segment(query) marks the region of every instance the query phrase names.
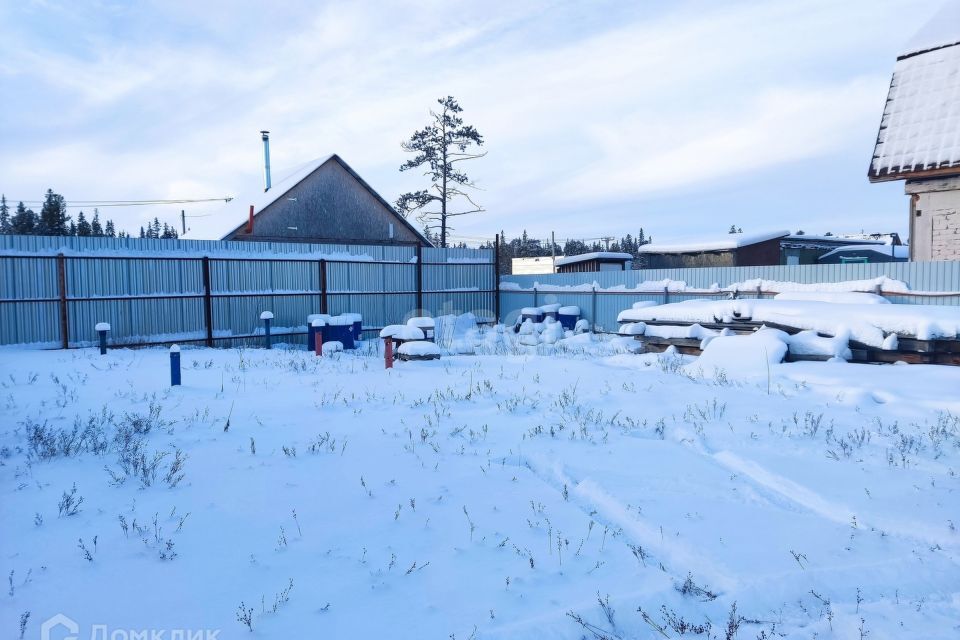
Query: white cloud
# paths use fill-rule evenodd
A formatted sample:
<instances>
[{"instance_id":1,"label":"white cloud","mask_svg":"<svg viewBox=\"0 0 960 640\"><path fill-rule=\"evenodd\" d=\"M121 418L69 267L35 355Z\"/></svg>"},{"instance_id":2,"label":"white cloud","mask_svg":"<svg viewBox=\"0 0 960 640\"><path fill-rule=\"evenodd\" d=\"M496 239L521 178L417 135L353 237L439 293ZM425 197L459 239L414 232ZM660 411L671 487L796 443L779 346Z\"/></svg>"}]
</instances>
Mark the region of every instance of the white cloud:
<instances>
[{"instance_id":1,"label":"white cloud","mask_svg":"<svg viewBox=\"0 0 960 640\"><path fill-rule=\"evenodd\" d=\"M0 117L14 129L17 145L0 149L0 189L12 197L36 199L49 185L75 199L221 195L246 191L260 180L260 128L272 130L274 167L292 166L314 157L337 151L391 201L400 191L417 186L413 175L396 173L403 156L398 143L426 121L426 112L438 95L455 94L488 142L489 155L472 166L488 214L457 220L462 232L488 236L501 226L534 225L552 211L551 224L579 228L582 213L654 196L684 199L687 193L796 162L856 149L867 162L890 66L899 44L927 17L904 0L709 3L696 0L655 8L625 4L527 3L450 4L438 1L403 6L369 2L316 6L311 2L273 6L208 3L160 3L134 11L116 4L89 15L62 7L47 15L6 10L5 20L24 22L20 35L0 45L0 78L17 85L18 96L0 107ZM136 210L121 213L133 228L154 215L173 217L176 211ZM42 17L77 36L39 39Z\"/></svg>"}]
</instances>

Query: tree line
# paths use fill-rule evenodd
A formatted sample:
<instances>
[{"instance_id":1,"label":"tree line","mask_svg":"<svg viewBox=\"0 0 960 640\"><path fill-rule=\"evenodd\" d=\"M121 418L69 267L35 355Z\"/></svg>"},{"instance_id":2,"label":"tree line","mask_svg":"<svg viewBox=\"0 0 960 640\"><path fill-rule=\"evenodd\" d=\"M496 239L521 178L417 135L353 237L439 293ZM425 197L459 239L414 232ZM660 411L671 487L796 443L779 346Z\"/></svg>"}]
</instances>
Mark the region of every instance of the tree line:
<instances>
[{"instance_id":1,"label":"tree line","mask_svg":"<svg viewBox=\"0 0 960 640\"><path fill-rule=\"evenodd\" d=\"M101 223L98 209L94 208L92 218L88 219L83 211L79 211L75 221L67 212L66 199L49 188L44 197L40 212L35 212L21 201L12 211L4 195L0 195L0 235L31 235L97 237L132 237L128 231L117 230L113 221L109 219ZM161 224L156 216L153 221L140 227L139 238L177 239L178 235L176 228L165 223Z\"/></svg>"},{"instance_id":2,"label":"tree line","mask_svg":"<svg viewBox=\"0 0 960 640\"><path fill-rule=\"evenodd\" d=\"M609 238L604 242L597 240L588 241L576 239L567 239L561 244L549 241L530 237L524 229L520 237L509 239L501 232L499 252L501 273L511 273L512 258L562 256L572 256L595 252L614 252L631 254L634 268L642 268L646 258L640 251L640 247L652 242L652 236L647 236L644 230L640 228L637 235L628 234L619 238ZM487 241L479 247L485 249L495 249L493 241Z\"/></svg>"}]
</instances>

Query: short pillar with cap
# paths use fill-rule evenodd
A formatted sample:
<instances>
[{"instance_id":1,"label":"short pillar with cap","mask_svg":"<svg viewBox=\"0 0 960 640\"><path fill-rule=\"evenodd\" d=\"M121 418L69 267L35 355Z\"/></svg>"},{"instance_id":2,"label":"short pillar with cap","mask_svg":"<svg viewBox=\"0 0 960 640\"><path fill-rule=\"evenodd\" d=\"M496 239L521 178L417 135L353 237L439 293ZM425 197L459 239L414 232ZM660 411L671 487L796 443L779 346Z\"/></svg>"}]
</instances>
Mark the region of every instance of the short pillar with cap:
<instances>
[{"instance_id":1,"label":"short pillar with cap","mask_svg":"<svg viewBox=\"0 0 960 640\"><path fill-rule=\"evenodd\" d=\"M385 369L391 369L393 366L393 340L392 336L386 336L382 339L384 340L384 357Z\"/></svg>"},{"instance_id":2,"label":"short pillar with cap","mask_svg":"<svg viewBox=\"0 0 960 640\"><path fill-rule=\"evenodd\" d=\"M171 386L181 386L180 349L178 345L175 344L170 347L169 353L170 357L170 366Z\"/></svg>"},{"instance_id":3,"label":"short pillar with cap","mask_svg":"<svg viewBox=\"0 0 960 640\"><path fill-rule=\"evenodd\" d=\"M107 351L107 334L111 329L111 324L104 322L96 323L95 329L99 336L99 346L101 355L106 355Z\"/></svg>"},{"instance_id":4,"label":"short pillar with cap","mask_svg":"<svg viewBox=\"0 0 960 640\"><path fill-rule=\"evenodd\" d=\"M313 331L314 347L316 356L322 356L323 332L322 328L325 324L322 319L317 318L311 321L311 327Z\"/></svg>"},{"instance_id":5,"label":"short pillar with cap","mask_svg":"<svg viewBox=\"0 0 960 640\"><path fill-rule=\"evenodd\" d=\"M259 315L264 324L264 329L265 345L266 349L272 349L271 340L271 323L274 317L273 313L269 311L264 311Z\"/></svg>"}]
</instances>

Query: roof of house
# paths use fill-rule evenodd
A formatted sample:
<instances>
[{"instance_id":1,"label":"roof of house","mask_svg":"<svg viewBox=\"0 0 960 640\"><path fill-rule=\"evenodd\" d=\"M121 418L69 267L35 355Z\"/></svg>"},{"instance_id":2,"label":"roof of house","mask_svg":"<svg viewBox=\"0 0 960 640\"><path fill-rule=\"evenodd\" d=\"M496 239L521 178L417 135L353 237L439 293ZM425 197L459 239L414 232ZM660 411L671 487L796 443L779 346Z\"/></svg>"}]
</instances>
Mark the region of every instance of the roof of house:
<instances>
[{"instance_id":1,"label":"roof of house","mask_svg":"<svg viewBox=\"0 0 960 640\"><path fill-rule=\"evenodd\" d=\"M233 214L237 207L229 207L229 211L224 213L222 223L216 233L220 235L220 239L225 239L247 224L249 207L254 206L254 217L278 200L321 167L331 161L337 162L406 227L425 243L432 244L406 218L399 213L337 154L333 154L314 159L286 172L276 172L284 177L273 183L270 190L266 191L259 190L255 192L241 195L233 200L242 208L243 216L239 224Z\"/></svg>"},{"instance_id":2,"label":"roof of house","mask_svg":"<svg viewBox=\"0 0 960 640\"><path fill-rule=\"evenodd\" d=\"M662 244L647 244L640 247L638 252L645 253L661 254L672 253L696 253L714 251L727 251L775 239L783 238L790 235L789 231L783 230L753 234L745 234L741 233L729 234L722 238L695 240L680 243Z\"/></svg>"},{"instance_id":3,"label":"roof of house","mask_svg":"<svg viewBox=\"0 0 960 640\"><path fill-rule=\"evenodd\" d=\"M910 41L896 61L868 175L871 181L929 177L951 173L960 173L960 0L952 0Z\"/></svg>"},{"instance_id":4,"label":"roof of house","mask_svg":"<svg viewBox=\"0 0 960 640\"><path fill-rule=\"evenodd\" d=\"M559 266L581 262L595 260L602 260L621 261L632 260L633 256L631 254L619 252L593 252L582 254L557 258L555 264Z\"/></svg>"},{"instance_id":5,"label":"roof of house","mask_svg":"<svg viewBox=\"0 0 960 640\"><path fill-rule=\"evenodd\" d=\"M838 247L822 255L818 259L823 260L831 256L842 253L856 252L857 253L872 252L894 257L898 259L909 259L909 247L906 245L887 245L865 244L859 244L857 245L846 245Z\"/></svg>"}]
</instances>

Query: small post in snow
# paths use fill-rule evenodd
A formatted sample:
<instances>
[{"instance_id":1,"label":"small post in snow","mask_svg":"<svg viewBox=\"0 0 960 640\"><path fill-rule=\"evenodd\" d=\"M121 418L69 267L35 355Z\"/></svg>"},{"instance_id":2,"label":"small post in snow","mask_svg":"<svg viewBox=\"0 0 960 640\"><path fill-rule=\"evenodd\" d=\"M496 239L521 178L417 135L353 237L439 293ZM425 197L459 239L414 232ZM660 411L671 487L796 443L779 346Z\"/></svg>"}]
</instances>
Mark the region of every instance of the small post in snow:
<instances>
[{"instance_id":1,"label":"small post in snow","mask_svg":"<svg viewBox=\"0 0 960 640\"><path fill-rule=\"evenodd\" d=\"M762 284L758 284L757 287L757 299L761 299L762 297Z\"/></svg>"},{"instance_id":2,"label":"small post in snow","mask_svg":"<svg viewBox=\"0 0 960 640\"><path fill-rule=\"evenodd\" d=\"M180 354L180 349L177 344L173 344L170 348L169 352L170 356L170 364L171 386L181 386Z\"/></svg>"},{"instance_id":3,"label":"small post in snow","mask_svg":"<svg viewBox=\"0 0 960 640\"><path fill-rule=\"evenodd\" d=\"M385 336L384 339L384 355L385 369L391 369L393 366L393 341L391 336Z\"/></svg>"},{"instance_id":4,"label":"small post in snow","mask_svg":"<svg viewBox=\"0 0 960 640\"><path fill-rule=\"evenodd\" d=\"M271 331L270 333L272 319L274 318L274 314L269 311L264 311L259 315L264 324L264 332L266 349L272 349L271 340Z\"/></svg>"},{"instance_id":5,"label":"small post in snow","mask_svg":"<svg viewBox=\"0 0 960 640\"><path fill-rule=\"evenodd\" d=\"M104 322L96 323L95 329L99 336L99 346L101 355L106 355L107 351L107 334L111 329L111 324Z\"/></svg>"},{"instance_id":6,"label":"small post in snow","mask_svg":"<svg viewBox=\"0 0 960 640\"><path fill-rule=\"evenodd\" d=\"M321 319L314 319L311 324L313 329L315 353L316 356L322 356L322 343L323 345L322 327L325 325Z\"/></svg>"}]
</instances>

